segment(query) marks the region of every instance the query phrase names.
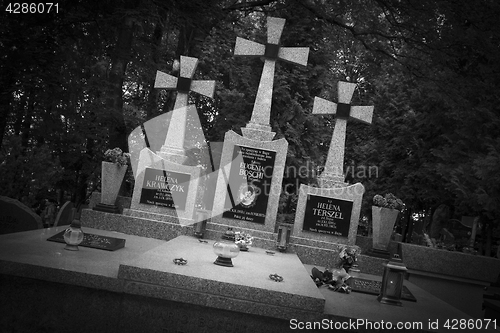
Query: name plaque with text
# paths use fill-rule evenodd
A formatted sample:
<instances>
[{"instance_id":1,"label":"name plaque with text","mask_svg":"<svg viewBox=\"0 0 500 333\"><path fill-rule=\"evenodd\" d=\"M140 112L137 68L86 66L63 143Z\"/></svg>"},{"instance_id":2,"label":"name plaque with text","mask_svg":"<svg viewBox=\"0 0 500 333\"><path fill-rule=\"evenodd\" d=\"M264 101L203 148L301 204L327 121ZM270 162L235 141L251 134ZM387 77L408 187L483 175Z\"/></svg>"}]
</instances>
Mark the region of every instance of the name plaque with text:
<instances>
[{"instance_id":1,"label":"name plaque with text","mask_svg":"<svg viewBox=\"0 0 500 333\"><path fill-rule=\"evenodd\" d=\"M146 168L144 178L140 199L140 203L145 204L159 206L181 210L185 210L191 174L187 174L159 169Z\"/></svg>"},{"instance_id":2,"label":"name plaque with text","mask_svg":"<svg viewBox=\"0 0 500 333\"><path fill-rule=\"evenodd\" d=\"M314 195L308 195L305 211L303 229L305 231L315 232L340 237L348 237L350 226L350 222L353 204L352 201L343 200Z\"/></svg>"},{"instance_id":3,"label":"name plaque with text","mask_svg":"<svg viewBox=\"0 0 500 333\"><path fill-rule=\"evenodd\" d=\"M228 218L250 222L264 224L265 220L274 167L275 162L276 152L262 149L235 145L233 152L233 161L231 165L229 179L229 184L225 200L225 210L222 216ZM236 159L241 154L242 159Z\"/></svg>"}]
</instances>

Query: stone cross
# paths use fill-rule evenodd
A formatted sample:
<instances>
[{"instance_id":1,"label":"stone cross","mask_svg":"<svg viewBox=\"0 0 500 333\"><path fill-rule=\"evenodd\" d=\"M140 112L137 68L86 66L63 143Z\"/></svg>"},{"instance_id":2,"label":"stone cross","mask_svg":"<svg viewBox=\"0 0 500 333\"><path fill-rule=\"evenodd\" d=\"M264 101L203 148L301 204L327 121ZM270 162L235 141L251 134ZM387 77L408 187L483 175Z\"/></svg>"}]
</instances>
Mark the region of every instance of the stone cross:
<instances>
[{"instance_id":1,"label":"stone cross","mask_svg":"<svg viewBox=\"0 0 500 333\"><path fill-rule=\"evenodd\" d=\"M157 73L154 88L163 88L169 90L177 90L177 95L165 141L158 155L164 158L168 158L173 161L182 164L186 157L184 148L184 144L186 125L186 112L185 108L188 104L188 100L189 92L192 91L209 97L213 97L215 86L215 81L199 80L191 80L198 64L198 59L181 55L180 60L180 65L179 78L157 70Z\"/></svg>"},{"instance_id":2,"label":"stone cross","mask_svg":"<svg viewBox=\"0 0 500 333\"><path fill-rule=\"evenodd\" d=\"M338 81L338 104L315 96L312 114L334 114L336 117L335 125L324 170L318 178L321 188L342 187L348 185L344 182L345 178L343 172L344 155L346 134L347 119L354 119L371 125L374 107L372 106L351 106L350 103L357 84Z\"/></svg>"},{"instance_id":3,"label":"stone cross","mask_svg":"<svg viewBox=\"0 0 500 333\"><path fill-rule=\"evenodd\" d=\"M245 136L252 138L258 138L262 140L269 141L274 137L275 133L271 132L270 119L275 66L277 60L283 60L290 63L306 66L309 52L309 48L305 47L281 47L279 43L286 19L267 17L267 42L265 46L261 44L241 38L237 37L234 54L238 56L264 57L264 66L250 122L242 131Z\"/></svg>"}]
</instances>

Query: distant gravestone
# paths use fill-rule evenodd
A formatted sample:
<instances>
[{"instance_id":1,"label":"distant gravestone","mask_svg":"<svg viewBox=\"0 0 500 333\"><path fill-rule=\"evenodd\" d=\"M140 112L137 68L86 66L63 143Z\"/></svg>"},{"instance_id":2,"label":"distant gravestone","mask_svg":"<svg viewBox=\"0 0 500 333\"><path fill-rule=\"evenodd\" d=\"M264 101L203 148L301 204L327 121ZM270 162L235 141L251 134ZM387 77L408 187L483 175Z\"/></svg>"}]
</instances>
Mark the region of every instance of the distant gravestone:
<instances>
[{"instance_id":1,"label":"distant gravestone","mask_svg":"<svg viewBox=\"0 0 500 333\"><path fill-rule=\"evenodd\" d=\"M264 65L251 118L246 127L241 128L242 136L231 130L225 135L213 208L214 221L219 224L271 233L274 232L284 169L287 153L288 143L285 139L273 140L275 133L271 131L270 120L274 77L276 62L282 60L294 64L307 65L307 61L309 49L300 47L281 47L279 42L285 23L284 19L268 17L267 22L267 41L265 45L237 37L234 54L238 56L263 57Z\"/></svg>"},{"instance_id":2,"label":"distant gravestone","mask_svg":"<svg viewBox=\"0 0 500 333\"><path fill-rule=\"evenodd\" d=\"M301 185L297 205L293 236L327 242L355 245L362 199L365 189L361 183L350 185L344 182L343 167L347 119L352 118L370 124L373 112L373 106L351 106L350 103L356 84L344 82L338 82L338 104L316 97L313 108L313 113L318 114L324 113L336 115L336 121L324 170L318 178L319 187Z\"/></svg>"},{"instance_id":3,"label":"distant gravestone","mask_svg":"<svg viewBox=\"0 0 500 333\"><path fill-rule=\"evenodd\" d=\"M16 199L9 198L4 196L0 196L0 234L4 234L25 231L37 229L41 229L43 226L41 217L36 214L29 208Z\"/></svg>"},{"instance_id":4,"label":"distant gravestone","mask_svg":"<svg viewBox=\"0 0 500 333\"><path fill-rule=\"evenodd\" d=\"M72 201L68 201L63 204L63 205L58 212L55 220L54 227L62 225L67 225L71 224L73 217L73 209L74 207Z\"/></svg>"}]
</instances>

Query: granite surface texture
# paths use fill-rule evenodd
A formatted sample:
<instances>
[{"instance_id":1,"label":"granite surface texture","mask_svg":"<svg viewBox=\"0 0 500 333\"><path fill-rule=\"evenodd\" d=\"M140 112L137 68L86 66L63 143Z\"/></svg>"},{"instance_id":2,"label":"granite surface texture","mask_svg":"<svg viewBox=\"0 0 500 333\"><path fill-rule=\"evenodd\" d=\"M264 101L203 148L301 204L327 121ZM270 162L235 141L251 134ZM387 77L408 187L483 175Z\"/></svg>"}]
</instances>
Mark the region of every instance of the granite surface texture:
<instances>
[{"instance_id":1,"label":"granite surface texture","mask_svg":"<svg viewBox=\"0 0 500 333\"><path fill-rule=\"evenodd\" d=\"M181 235L191 235L194 233L193 226L181 226L174 217L171 222L152 220L152 219L116 214L93 211L94 210L84 209L81 214L81 222L83 227L94 228L98 229L118 232L126 234L139 236L162 240L169 240Z\"/></svg>"},{"instance_id":2,"label":"granite surface texture","mask_svg":"<svg viewBox=\"0 0 500 333\"><path fill-rule=\"evenodd\" d=\"M314 313L321 312L324 306L324 300L298 258L295 254L276 253L268 256L263 249L253 248L248 252L241 252L233 261L234 267L224 267L212 264L217 257L212 250L213 241L202 243L192 237L180 236L164 245L151 250L135 260L121 264L118 277L135 283L128 284L129 292L134 293L156 290L159 297L201 305L218 304L230 310L237 308L242 312L257 311L248 306L248 302L258 305L258 314L282 318L289 318L299 314L304 315L309 311ZM276 282L270 279L268 275L276 273L284 278L283 282ZM183 258L189 261L183 266L172 263L174 258ZM165 287L150 289L150 285ZM155 296L150 292L147 296ZM218 298L220 302L213 301Z\"/></svg>"},{"instance_id":3,"label":"granite surface texture","mask_svg":"<svg viewBox=\"0 0 500 333\"><path fill-rule=\"evenodd\" d=\"M414 273L426 274L424 273L447 276L453 278L457 278L473 280L479 283L493 283L497 281L500 274L500 260L496 258L473 255L459 252L450 251L405 243L401 243L403 260L407 268Z\"/></svg>"},{"instance_id":4,"label":"granite surface texture","mask_svg":"<svg viewBox=\"0 0 500 333\"><path fill-rule=\"evenodd\" d=\"M216 332L286 331L290 329L290 314L301 315L297 320L326 320L337 323L358 319L377 322L422 321L424 325L430 320L443 320L447 318L471 318L408 281L404 283L416 298L418 302L405 302L401 308L378 303L375 296L360 293L342 294L323 288L316 289L309 276L312 266L303 266L296 256L288 254L268 256L263 249L253 248L254 252L242 253L234 259L235 268L218 267L211 263L215 256L211 254L211 245L190 237L180 237L171 242L82 227L88 232L127 239L125 248L112 252L83 247L77 252L66 251L63 244L45 241L64 227L22 232L0 236L0 290L2 294L0 322L17 331L42 330L53 332L82 331L130 332L135 331L162 332ZM278 283L264 279L269 271L284 276L284 282ZM187 266L177 266L170 262L173 257L183 255L189 260ZM181 245L186 242L194 242L194 250L183 249ZM324 303L323 311L315 311L319 299ZM372 332L360 326L358 332ZM425 326L414 331L429 331ZM247 275L249 270L254 274L250 279ZM230 323L242 326L230 328ZM235 272L227 275L223 270ZM66 315L74 319L68 322ZM293 277L301 277L293 282ZM282 301L291 306L283 306ZM264 297L267 292L271 298ZM165 272L169 277L164 280ZM208 275L215 277L213 281Z\"/></svg>"},{"instance_id":5,"label":"granite surface texture","mask_svg":"<svg viewBox=\"0 0 500 333\"><path fill-rule=\"evenodd\" d=\"M133 235L164 240L170 240L181 235L186 235L191 236L194 232L193 226L183 226L177 223L175 219L170 217L170 222L161 222L149 219L147 217L141 218L123 215L99 212L83 209L81 219L83 226L105 230L121 232L128 234ZM320 241L312 239L291 236L290 243L286 252L297 254L300 260L305 264L333 267L337 263L340 244ZM254 238L253 245L249 248L255 247L275 252L279 252L276 247L276 233L237 227L232 227L236 231L244 231L250 233ZM361 256L359 264L363 272L371 274L382 275L383 271L381 264L384 260L378 258L366 257L364 260ZM206 228L203 239L212 240L219 240L223 234L227 231L228 226L223 224L208 222ZM372 239L367 238L369 242Z\"/></svg>"},{"instance_id":6,"label":"granite surface texture","mask_svg":"<svg viewBox=\"0 0 500 333\"><path fill-rule=\"evenodd\" d=\"M132 198L130 197L118 196L116 200L115 204L118 208L120 213L122 213L124 208L130 208ZM101 202L101 193L99 192L93 192L89 200L89 208L94 208L97 204Z\"/></svg>"}]
</instances>

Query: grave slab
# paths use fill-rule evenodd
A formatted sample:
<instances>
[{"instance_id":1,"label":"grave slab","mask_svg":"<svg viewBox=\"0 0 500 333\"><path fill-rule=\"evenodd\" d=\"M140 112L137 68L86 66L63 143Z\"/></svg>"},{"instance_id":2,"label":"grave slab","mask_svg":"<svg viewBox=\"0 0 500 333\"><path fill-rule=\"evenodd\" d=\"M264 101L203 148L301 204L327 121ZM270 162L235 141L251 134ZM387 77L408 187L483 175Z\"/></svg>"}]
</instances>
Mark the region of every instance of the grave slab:
<instances>
[{"instance_id":1,"label":"grave slab","mask_svg":"<svg viewBox=\"0 0 500 333\"><path fill-rule=\"evenodd\" d=\"M357 332L367 332L384 331L372 324L376 323L380 325L383 322L392 325L391 329L386 331L416 331L447 332L451 331L444 326L447 321L451 324L452 320L476 322L473 318L483 318L481 317L472 317L459 309L453 307L416 285L405 279L404 284L415 297L417 302L403 300L402 307L383 304L377 301L377 296L369 294L354 292L347 294L335 292L323 287L318 288L325 298L325 313L334 316L339 322L344 318L364 318L356 323L362 324L357 327ZM381 281L382 277L361 273L359 277L363 279ZM476 330L472 329L467 332L495 332L492 322L487 329ZM396 329L398 324L409 325L406 329ZM316 266L304 265L309 271ZM428 327L432 323L437 323L437 327ZM324 266L317 269L324 270Z\"/></svg>"},{"instance_id":2,"label":"grave slab","mask_svg":"<svg viewBox=\"0 0 500 333\"><path fill-rule=\"evenodd\" d=\"M213 264L216 258L212 248L215 241L201 242L192 237L180 236L167 243L148 252L134 260L121 264L118 277L126 281L126 293L141 294L205 306L214 306L231 310L285 319L297 316L312 315L323 311L324 299L297 256L290 253L276 253L270 256L262 249L253 247L247 252L242 252L232 260L234 267L223 267ZM185 265L177 265L172 262L176 258L184 258L189 262ZM272 274L277 274L283 277L283 282L275 282L268 277Z\"/></svg>"},{"instance_id":3,"label":"grave slab","mask_svg":"<svg viewBox=\"0 0 500 333\"><path fill-rule=\"evenodd\" d=\"M211 332L279 332L292 331L295 324L308 322L317 324L338 325L361 321L402 323L421 322L424 326L412 330L416 332L446 332L442 325L446 319L472 320L473 318L456 309L408 281L404 282L418 302L404 302L402 307L380 304L374 295L359 293L344 294L321 288L317 290L325 300L324 309L313 316L306 314L300 317L274 318L263 309L264 314L248 314L250 310L257 312L260 306L267 307L258 302L249 302L242 311L236 306L229 310L223 307L228 298L216 298L217 289L212 289L202 283L188 286L205 292L208 306L193 304L192 300L183 301L186 296L184 290L177 291L177 301L166 299L173 290L163 285L145 284L119 278L122 267L141 258L149 262L161 256L169 257L169 253L162 252L165 241L82 227L90 233L127 239L124 248L111 252L90 248L82 248L78 251L65 251L63 244L46 241L48 237L62 231L64 227L52 228L0 235L0 291L2 295L0 325L12 331L37 331L66 332L76 330L90 332ZM429 329L425 324L438 319L441 325L438 329ZM234 259L236 269L242 260L252 262L249 258L240 257L248 252ZM303 275L309 275L312 266L302 267ZM293 290L297 297L306 298L303 292ZM358 327L357 332L372 332L373 330ZM155 257L146 258L148 253L157 253ZM180 270L189 266L189 261L187 266L175 266ZM279 290L275 290L277 295L286 295ZM496 332L490 328L480 332ZM331 331L350 331L335 328ZM193 280L200 273L194 271ZM289 273L283 273L286 282ZM262 295L249 295L255 299ZM148 274L140 278L151 278ZM372 280L378 277L369 276ZM277 260L283 257L273 257Z\"/></svg>"}]
</instances>

